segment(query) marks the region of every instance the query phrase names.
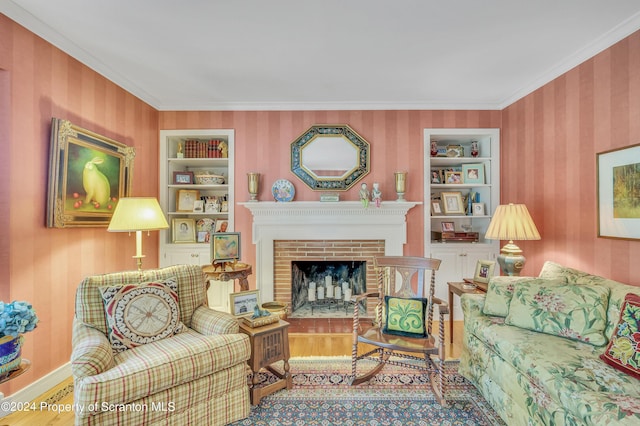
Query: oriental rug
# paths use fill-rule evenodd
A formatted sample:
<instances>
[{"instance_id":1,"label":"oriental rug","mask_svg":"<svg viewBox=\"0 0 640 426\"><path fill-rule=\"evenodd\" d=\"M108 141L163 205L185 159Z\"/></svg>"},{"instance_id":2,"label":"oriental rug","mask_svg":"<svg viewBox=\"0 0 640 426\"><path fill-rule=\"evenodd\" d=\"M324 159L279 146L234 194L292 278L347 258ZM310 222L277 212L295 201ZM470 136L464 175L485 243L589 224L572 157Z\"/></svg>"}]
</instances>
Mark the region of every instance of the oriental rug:
<instances>
[{"instance_id":1,"label":"oriental rug","mask_svg":"<svg viewBox=\"0 0 640 426\"><path fill-rule=\"evenodd\" d=\"M290 363L294 389L279 391L263 398L258 405L252 406L250 416L234 425L323 425L395 425L402 426L425 425L501 425L505 424L473 386L457 372L458 361L448 361L446 365L448 407L442 408L436 400L427 377L412 369L388 365L369 382L358 386L349 386L348 379L351 369L351 357L313 357L309 358L291 358ZM268 383L276 379L272 374L260 372L260 378ZM282 362L276 366L282 371Z\"/></svg>"}]
</instances>

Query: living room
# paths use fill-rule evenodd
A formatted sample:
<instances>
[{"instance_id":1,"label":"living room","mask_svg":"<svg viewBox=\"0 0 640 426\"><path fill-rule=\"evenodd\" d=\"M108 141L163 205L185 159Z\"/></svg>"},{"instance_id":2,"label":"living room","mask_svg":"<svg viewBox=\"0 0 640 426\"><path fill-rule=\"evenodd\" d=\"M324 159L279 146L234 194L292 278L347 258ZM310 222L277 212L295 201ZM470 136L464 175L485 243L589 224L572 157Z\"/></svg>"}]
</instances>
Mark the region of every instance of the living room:
<instances>
[{"instance_id":1,"label":"living room","mask_svg":"<svg viewBox=\"0 0 640 426\"><path fill-rule=\"evenodd\" d=\"M0 300L28 300L37 310L41 324L27 336L22 355L33 363L29 373L0 386L4 395L11 395L37 382L46 390L54 385L46 379L69 363L75 291L82 278L90 275L134 269L134 246L131 236L107 233L105 228L48 229L45 225L51 117L67 119L77 125L136 148L132 185L133 196L158 196L159 176L159 131L166 129L235 129L235 191L239 202L248 200L245 174L259 170L263 182L258 199L269 200L271 183L282 178L295 179L290 173L289 144L303 131L317 123L346 123L371 143L371 170L366 182L380 182L385 199L395 197L393 177L396 170L407 170L407 200L423 201L424 170L423 129L428 128L500 128L501 147L501 202L526 203L543 239L519 244L528 257L523 275L536 275L548 260L633 285L640 285L633 265L640 254L638 241L597 238L596 154L640 143L640 31L634 32L502 109L344 110L230 111L159 111L6 16L0 14L0 144L4 149L0 195L0 221L4 230L0 245ZM424 254L424 206L411 209L407 216L407 241L403 254L420 256ZM235 230L242 233L244 263L256 264L256 254L252 246L252 215L247 209L235 209ZM144 239L145 268L157 267L159 244L156 235ZM316 201L318 194L297 184L295 201ZM358 187L341 194L342 200L358 201Z\"/></svg>"}]
</instances>

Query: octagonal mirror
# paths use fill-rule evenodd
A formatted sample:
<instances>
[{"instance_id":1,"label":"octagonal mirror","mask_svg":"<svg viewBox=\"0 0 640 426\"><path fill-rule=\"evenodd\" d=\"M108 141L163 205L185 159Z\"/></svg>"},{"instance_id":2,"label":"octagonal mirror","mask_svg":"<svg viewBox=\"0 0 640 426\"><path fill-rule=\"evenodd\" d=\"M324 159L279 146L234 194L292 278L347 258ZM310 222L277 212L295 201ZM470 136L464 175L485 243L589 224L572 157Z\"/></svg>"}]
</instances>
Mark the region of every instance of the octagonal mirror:
<instances>
[{"instance_id":1,"label":"octagonal mirror","mask_svg":"<svg viewBox=\"0 0 640 426\"><path fill-rule=\"evenodd\" d=\"M314 125L297 138L291 145L291 171L313 190L342 191L349 189L370 171L370 147L368 142L347 125Z\"/></svg>"}]
</instances>

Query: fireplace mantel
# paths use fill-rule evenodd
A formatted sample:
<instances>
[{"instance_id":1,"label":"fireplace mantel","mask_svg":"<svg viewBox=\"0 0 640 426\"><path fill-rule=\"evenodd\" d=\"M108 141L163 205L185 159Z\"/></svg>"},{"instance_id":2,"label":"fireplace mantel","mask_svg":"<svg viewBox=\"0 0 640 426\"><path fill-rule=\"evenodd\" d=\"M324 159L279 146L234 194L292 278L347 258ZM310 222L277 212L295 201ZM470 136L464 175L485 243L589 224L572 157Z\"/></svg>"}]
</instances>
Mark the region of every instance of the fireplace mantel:
<instances>
[{"instance_id":1,"label":"fireplace mantel","mask_svg":"<svg viewBox=\"0 0 640 426\"><path fill-rule=\"evenodd\" d=\"M250 210L253 216L253 242L256 246L256 272L257 288L261 291L261 301L272 301L274 292L273 288L274 276L274 240L340 240L365 239L385 241L385 255L403 255L403 246L406 242L406 214L412 208L423 203L406 201L402 202L391 201L383 202L378 209L372 204L366 209L358 201L330 202L303 201L299 202L247 202L239 204Z\"/></svg>"}]
</instances>

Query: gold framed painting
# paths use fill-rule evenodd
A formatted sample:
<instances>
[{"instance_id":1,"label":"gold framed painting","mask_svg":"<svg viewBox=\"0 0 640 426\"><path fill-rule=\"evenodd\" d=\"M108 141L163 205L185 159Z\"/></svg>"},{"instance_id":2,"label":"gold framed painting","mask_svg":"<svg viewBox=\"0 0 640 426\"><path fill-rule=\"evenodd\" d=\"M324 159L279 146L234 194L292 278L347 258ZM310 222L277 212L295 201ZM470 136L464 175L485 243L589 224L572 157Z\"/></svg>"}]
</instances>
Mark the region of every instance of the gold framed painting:
<instances>
[{"instance_id":1,"label":"gold framed painting","mask_svg":"<svg viewBox=\"0 0 640 426\"><path fill-rule=\"evenodd\" d=\"M440 194L441 198L444 212L448 215L464 215L465 213L464 205L461 192L443 192Z\"/></svg>"},{"instance_id":2,"label":"gold framed painting","mask_svg":"<svg viewBox=\"0 0 640 426\"><path fill-rule=\"evenodd\" d=\"M51 135L49 157L49 171L47 201L47 213L46 226L52 228L83 227L107 227L118 202L121 198L129 196L131 185L131 176L135 154L134 148L77 126L66 120L53 118L51 126Z\"/></svg>"}]
</instances>

